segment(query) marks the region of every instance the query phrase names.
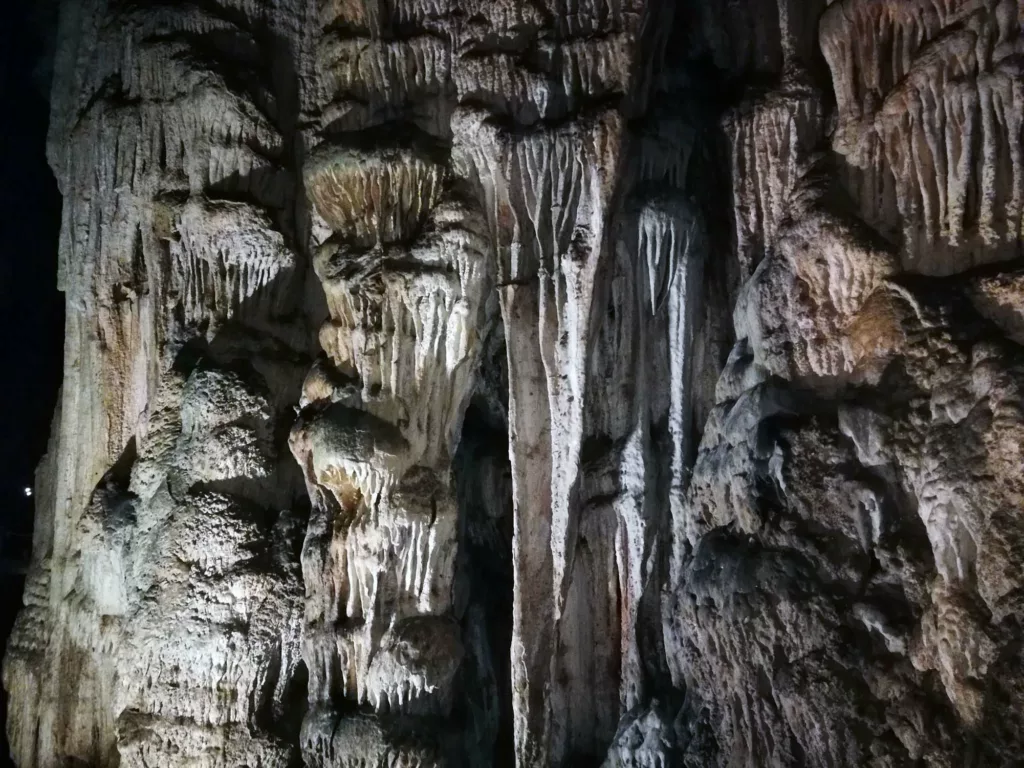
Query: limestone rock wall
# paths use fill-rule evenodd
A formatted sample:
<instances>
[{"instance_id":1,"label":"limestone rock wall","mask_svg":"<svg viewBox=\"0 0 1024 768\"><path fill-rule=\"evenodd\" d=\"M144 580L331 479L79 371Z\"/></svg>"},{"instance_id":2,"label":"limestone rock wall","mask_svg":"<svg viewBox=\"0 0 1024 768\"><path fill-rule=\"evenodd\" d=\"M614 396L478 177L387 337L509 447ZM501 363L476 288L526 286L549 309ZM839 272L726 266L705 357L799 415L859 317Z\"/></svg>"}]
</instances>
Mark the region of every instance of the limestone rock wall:
<instances>
[{"instance_id":1,"label":"limestone rock wall","mask_svg":"<svg viewBox=\"0 0 1024 768\"><path fill-rule=\"evenodd\" d=\"M12 755L22 768L298 766L983 766L1016 764L1023 740L1021 455L1024 304L1019 258L1024 197L1021 109L1024 12L1014 0L676 0L205 0L187 3L86 0L62 4L49 153L65 201L59 267L68 310L64 389L38 482L33 564L4 663Z\"/></svg>"}]
</instances>

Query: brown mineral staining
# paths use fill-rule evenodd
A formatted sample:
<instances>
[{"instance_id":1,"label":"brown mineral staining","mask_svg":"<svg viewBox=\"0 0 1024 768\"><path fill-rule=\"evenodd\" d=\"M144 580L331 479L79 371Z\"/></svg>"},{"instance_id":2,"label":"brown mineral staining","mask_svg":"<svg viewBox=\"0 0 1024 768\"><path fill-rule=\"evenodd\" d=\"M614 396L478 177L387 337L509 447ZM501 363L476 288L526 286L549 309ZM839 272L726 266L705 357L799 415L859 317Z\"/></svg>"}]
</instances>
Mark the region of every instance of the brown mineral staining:
<instances>
[{"instance_id":1,"label":"brown mineral staining","mask_svg":"<svg viewBox=\"0 0 1024 768\"><path fill-rule=\"evenodd\" d=\"M866 372L874 370L877 376L888 362L899 353L907 340L902 327L906 307L900 295L881 287L869 296L855 316L849 327L849 337L855 369L859 369Z\"/></svg>"}]
</instances>

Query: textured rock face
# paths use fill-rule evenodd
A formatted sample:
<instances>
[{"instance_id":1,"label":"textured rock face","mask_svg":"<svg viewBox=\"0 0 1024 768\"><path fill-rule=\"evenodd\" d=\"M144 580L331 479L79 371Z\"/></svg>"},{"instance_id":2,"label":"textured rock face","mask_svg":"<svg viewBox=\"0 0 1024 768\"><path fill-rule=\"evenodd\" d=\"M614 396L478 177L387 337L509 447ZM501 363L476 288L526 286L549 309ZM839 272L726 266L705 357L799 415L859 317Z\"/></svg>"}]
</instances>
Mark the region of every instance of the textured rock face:
<instances>
[{"instance_id":1,"label":"textured rock face","mask_svg":"<svg viewBox=\"0 0 1024 768\"><path fill-rule=\"evenodd\" d=\"M62 6L49 153L65 199L59 268L68 311L64 386L47 456L39 469L33 566L4 664L12 754L22 768L350 766L1012 766L1024 745L1023 606L1024 285L1018 261L1024 208L1024 14L1016 0L751 0L741 3L635 0L299 0L144 3L86 0Z\"/></svg>"}]
</instances>

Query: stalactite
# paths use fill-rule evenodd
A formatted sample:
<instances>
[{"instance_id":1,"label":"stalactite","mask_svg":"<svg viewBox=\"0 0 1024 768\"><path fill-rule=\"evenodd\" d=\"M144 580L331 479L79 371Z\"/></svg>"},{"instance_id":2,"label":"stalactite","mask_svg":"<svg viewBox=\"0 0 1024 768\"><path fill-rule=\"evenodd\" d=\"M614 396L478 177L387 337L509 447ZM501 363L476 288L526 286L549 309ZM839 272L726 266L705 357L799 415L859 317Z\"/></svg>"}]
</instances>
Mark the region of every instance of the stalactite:
<instances>
[{"instance_id":1,"label":"stalactite","mask_svg":"<svg viewBox=\"0 0 1024 768\"><path fill-rule=\"evenodd\" d=\"M58 269L68 308L64 386L47 457L39 472L33 559L4 666L11 750L19 766L259 767L466 766L988 766L1017 764L1022 733L1020 528L1024 290L1018 262L1023 211L1021 8L1012 0L753 0L744 4L626 0L207 0L194 4L62 2L48 155L65 198Z\"/></svg>"}]
</instances>

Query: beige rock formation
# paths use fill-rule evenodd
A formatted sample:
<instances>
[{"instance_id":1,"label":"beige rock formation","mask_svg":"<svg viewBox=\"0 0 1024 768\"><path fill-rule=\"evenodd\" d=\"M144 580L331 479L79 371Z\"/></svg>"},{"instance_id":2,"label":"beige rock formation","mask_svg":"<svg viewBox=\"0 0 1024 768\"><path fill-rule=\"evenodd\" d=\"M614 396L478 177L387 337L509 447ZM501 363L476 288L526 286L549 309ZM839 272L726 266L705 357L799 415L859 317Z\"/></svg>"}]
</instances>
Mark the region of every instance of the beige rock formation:
<instances>
[{"instance_id":1,"label":"beige rock formation","mask_svg":"<svg viewBox=\"0 0 1024 768\"><path fill-rule=\"evenodd\" d=\"M38 482L33 564L4 663L11 753L21 768L468 766L992 766L1016 764L1024 741L1022 480L1024 287L1018 262L1024 206L1024 12L1014 0L677 0L221 0L157 4L85 0L62 4L49 154L65 200L59 266L68 312L63 393Z\"/></svg>"}]
</instances>

